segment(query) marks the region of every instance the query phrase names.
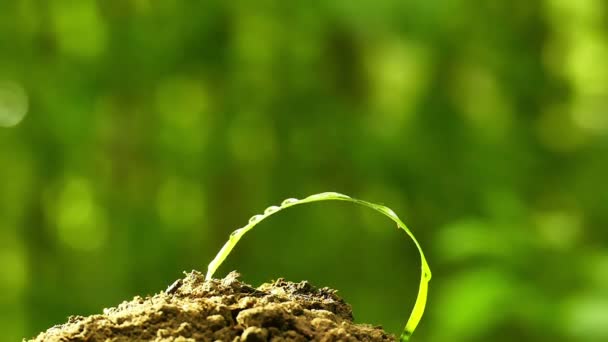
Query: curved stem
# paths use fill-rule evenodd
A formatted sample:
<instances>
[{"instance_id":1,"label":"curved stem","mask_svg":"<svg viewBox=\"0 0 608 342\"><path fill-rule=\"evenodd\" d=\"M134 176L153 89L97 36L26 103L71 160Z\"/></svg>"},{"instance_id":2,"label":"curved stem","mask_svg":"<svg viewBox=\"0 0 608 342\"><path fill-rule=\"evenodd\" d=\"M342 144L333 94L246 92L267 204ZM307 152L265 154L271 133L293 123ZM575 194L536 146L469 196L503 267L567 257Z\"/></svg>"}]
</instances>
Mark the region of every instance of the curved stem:
<instances>
[{"instance_id":1,"label":"curved stem","mask_svg":"<svg viewBox=\"0 0 608 342\"><path fill-rule=\"evenodd\" d=\"M211 279L216 271L239 241L241 237L259 223L268 217L282 210L296 205L314 202L333 200L346 201L367 207L379 212L386 216L396 223L399 228L403 229L406 233L414 242L420 255L421 263L421 276L418 294L413 308L408 320L400 337L400 341L408 341L416 328L422 317L425 309L428 290L428 283L431 278L431 272L421 247L413 234L395 213L393 210L385 206L353 198L346 195L334 192L326 192L313 195L300 200L294 198L290 198L283 201L280 206L272 206L267 208L263 214L255 215L250 219L247 225L234 231L230 235L229 239L224 245L214 259L210 262L206 276L207 280Z\"/></svg>"}]
</instances>

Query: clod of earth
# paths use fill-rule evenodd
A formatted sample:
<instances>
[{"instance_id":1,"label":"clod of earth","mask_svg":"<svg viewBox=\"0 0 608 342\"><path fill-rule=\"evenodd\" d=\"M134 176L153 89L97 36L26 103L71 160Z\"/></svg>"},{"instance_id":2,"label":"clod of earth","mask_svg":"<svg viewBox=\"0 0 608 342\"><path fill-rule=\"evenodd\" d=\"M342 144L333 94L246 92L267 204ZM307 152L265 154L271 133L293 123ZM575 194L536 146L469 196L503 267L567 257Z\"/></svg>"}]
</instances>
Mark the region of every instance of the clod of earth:
<instances>
[{"instance_id":1,"label":"clod of earth","mask_svg":"<svg viewBox=\"0 0 608 342\"><path fill-rule=\"evenodd\" d=\"M271 341L396 341L395 337L387 333L380 327L353 323L352 307L336 295L336 291L328 288L317 289L307 282L293 283L281 279L261 285L257 289L238 280L239 275L234 271L223 279L204 280L204 276L198 272L193 271L169 287L166 291L147 298L136 297L131 301L126 301L114 308L104 309L103 314L85 317L72 315L66 324L55 326L40 334L31 341L125 341L142 340L165 341L244 341L248 342Z\"/></svg>"}]
</instances>

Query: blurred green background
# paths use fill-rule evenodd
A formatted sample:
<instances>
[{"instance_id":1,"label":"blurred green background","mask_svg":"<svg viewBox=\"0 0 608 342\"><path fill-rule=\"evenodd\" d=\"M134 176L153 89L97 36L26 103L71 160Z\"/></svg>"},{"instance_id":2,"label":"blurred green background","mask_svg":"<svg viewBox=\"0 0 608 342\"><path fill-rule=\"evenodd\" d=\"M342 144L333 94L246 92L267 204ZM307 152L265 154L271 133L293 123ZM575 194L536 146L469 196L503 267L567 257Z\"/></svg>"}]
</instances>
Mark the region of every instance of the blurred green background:
<instances>
[{"instance_id":1,"label":"blurred green background","mask_svg":"<svg viewBox=\"0 0 608 342\"><path fill-rule=\"evenodd\" d=\"M321 191L337 191L392 207L417 234L434 272L427 311L414 338L418 341L607 341L608 331L608 4L603 0L483 1L464 0L360 1L230 1L64 0L50 1L18 0L0 2L0 124L0 152L0 331L6 341L30 337L73 314L88 315L135 296L160 292L189 269L204 270L232 230L245 224L250 216L288 197L301 197ZM349 204L330 202L291 209L262 224L245 238L217 275L236 269L253 285L280 277L336 288L353 306L357 321L378 324L399 333L413 305L419 278L419 261L413 244L384 217Z\"/></svg>"}]
</instances>

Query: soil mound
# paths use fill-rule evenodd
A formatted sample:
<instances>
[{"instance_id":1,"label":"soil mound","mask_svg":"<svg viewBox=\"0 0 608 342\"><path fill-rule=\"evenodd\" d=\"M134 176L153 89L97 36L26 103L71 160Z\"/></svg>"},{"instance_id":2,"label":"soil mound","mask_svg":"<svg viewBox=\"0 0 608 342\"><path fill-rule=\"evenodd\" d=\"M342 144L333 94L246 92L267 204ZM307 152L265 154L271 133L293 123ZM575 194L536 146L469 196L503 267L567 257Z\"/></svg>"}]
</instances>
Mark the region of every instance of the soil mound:
<instances>
[{"instance_id":1,"label":"soil mound","mask_svg":"<svg viewBox=\"0 0 608 342\"><path fill-rule=\"evenodd\" d=\"M395 337L386 333L382 328L359 324L353 324L352 308L336 295L336 291L328 288L317 289L307 282L293 283L281 279L261 285L257 289L238 280L239 275L234 271L225 278L206 281L201 273L193 271L171 285L166 291L147 298L137 297L114 308L104 309L103 314L85 317L71 316L67 323L53 327L38 335L33 341L228 341L232 342L241 341L253 342L272 341L395 341Z\"/></svg>"}]
</instances>

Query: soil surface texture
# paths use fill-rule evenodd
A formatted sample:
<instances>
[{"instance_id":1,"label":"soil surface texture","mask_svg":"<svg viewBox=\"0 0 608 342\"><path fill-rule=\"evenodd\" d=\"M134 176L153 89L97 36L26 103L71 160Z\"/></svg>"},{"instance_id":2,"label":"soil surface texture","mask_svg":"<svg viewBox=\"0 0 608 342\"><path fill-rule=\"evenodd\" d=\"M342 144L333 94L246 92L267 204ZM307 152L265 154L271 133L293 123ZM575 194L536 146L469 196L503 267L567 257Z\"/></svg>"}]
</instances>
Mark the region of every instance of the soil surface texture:
<instances>
[{"instance_id":1,"label":"soil surface texture","mask_svg":"<svg viewBox=\"0 0 608 342\"><path fill-rule=\"evenodd\" d=\"M31 341L227 341L231 342L292 341L396 341L395 337L380 328L362 324L354 324L351 307L336 295L336 291L328 288L317 289L307 282L293 283L281 279L261 285L257 289L238 280L239 275L234 271L225 278L206 281L201 273L193 271L174 283L165 291L147 298L137 297L130 301L126 301L114 308L104 309L103 314L88 316L71 316L67 323L53 327L39 335Z\"/></svg>"}]
</instances>

